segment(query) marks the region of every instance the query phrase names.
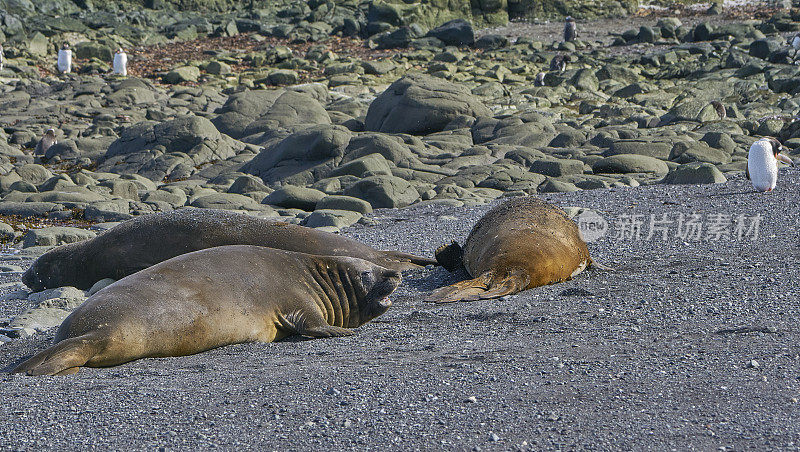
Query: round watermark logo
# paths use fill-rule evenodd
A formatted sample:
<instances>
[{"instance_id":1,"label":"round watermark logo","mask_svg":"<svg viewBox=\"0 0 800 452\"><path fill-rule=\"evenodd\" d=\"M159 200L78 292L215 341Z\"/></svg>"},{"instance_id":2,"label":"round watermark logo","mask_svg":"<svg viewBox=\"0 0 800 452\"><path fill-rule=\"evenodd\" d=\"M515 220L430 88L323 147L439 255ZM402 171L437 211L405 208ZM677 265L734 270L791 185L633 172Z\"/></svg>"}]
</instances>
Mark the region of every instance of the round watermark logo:
<instances>
[{"instance_id":1,"label":"round watermark logo","mask_svg":"<svg viewBox=\"0 0 800 452\"><path fill-rule=\"evenodd\" d=\"M575 217L581 236L585 242L592 242L605 236L609 227L607 221L594 211L590 210L585 210Z\"/></svg>"}]
</instances>

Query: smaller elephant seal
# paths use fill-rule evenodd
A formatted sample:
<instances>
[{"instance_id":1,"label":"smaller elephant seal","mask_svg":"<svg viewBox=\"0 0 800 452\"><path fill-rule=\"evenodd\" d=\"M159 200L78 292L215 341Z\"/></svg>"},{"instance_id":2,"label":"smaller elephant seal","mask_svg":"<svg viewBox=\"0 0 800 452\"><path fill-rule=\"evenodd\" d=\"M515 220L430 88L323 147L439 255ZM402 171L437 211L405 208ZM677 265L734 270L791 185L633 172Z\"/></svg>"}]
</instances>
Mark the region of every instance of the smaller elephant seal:
<instances>
[{"instance_id":1,"label":"smaller elephant seal","mask_svg":"<svg viewBox=\"0 0 800 452\"><path fill-rule=\"evenodd\" d=\"M424 301L440 303L496 298L517 293L523 290L567 280L576 275L592 264L587 246L580 234L577 225L560 209L536 198L522 197L507 201L491 210L476 223L462 248L455 242L437 250L436 256L442 266L451 271L462 265L473 279L438 289L428 296Z\"/></svg>"},{"instance_id":2,"label":"smaller elephant seal","mask_svg":"<svg viewBox=\"0 0 800 452\"><path fill-rule=\"evenodd\" d=\"M198 250L225 245L254 245L318 255L346 256L360 258L394 270L404 270L437 264L436 260L396 251L380 251L347 237L302 226L213 209L181 209L176 211L142 216L124 222L92 239L60 246L40 256L23 275L22 282L35 291L70 285L85 290L106 277L116 280L176 256Z\"/></svg>"},{"instance_id":3,"label":"smaller elephant seal","mask_svg":"<svg viewBox=\"0 0 800 452\"><path fill-rule=\"evenodd\" d=\"M89 298L66 318L58 329L54 345L20 364L12 372L33 375L67 375L77 372L80 367L110 367L146 357L184 356L231 344L260 341L270 342L295 334L316 337L333 337L354 334L350 328L359 326L385 312L391 304L387 297L397 288L401 280L401 274L358 258L312 255L247 245L232 245L198 251L173 258L113 283Z\"/></svg>"}]
</instances>

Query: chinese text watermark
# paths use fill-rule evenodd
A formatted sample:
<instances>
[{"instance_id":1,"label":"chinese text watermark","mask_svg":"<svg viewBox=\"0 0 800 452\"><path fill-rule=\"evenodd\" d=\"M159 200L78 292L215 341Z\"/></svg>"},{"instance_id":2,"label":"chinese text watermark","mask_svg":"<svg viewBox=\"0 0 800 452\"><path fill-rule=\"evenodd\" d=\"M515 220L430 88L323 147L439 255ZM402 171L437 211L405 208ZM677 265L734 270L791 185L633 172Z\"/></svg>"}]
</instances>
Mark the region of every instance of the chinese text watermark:
<instances>
[{"instance_id":1,"label":"chinese text watermark","mask_svg":"<svg viewBox=\"0 0 800 452\"><path fill-rule=\"evenodd\" d=\"M666 241L676 239L689 242L732 240L739 241L757 239L762 216L759 214L755 215L714 213L685 215L681 213L673 214L623 214L609 220L590 210L585 210L575 217L581 234L586 242L591 242L607 236L615 240L650 241Z\"/></svg>"}]
</instances>

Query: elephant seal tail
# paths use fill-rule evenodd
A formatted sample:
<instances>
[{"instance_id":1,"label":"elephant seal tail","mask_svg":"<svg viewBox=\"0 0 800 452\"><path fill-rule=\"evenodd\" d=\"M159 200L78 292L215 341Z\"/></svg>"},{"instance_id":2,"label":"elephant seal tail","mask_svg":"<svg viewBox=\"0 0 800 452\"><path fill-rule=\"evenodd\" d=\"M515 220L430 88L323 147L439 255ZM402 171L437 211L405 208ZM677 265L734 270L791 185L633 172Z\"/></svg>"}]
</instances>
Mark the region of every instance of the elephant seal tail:
<instances>
[{"instance_id":1,"label":"elephant seal tail","mask_svg":"<svg viewBox=\"0 0 800 452\"><path fill-rule=\"evenodd\" d=\"M105 341L96 338L97 334L93 332L84 335L63 340L18 365L11 373L22 373L33 376L44 375L70 375L75 373L93 357L105 347Z\"/></svg>"},{"instance_id":2,"label":"elephant seal tail","mask_svg":"<svg viewBox=\"0 0 800 452\"><path fill-rule=\"evenodd\" d=\"M409 270L430 265L440 265L435 259L433 259L397 251L381 251L384 256L383 262L379 262L380 265L393 270L403 271L404 270Z\"/></svg>"},{"instance_id":3,"label":"elephant seal tail","mask_svg":"<svg viewBox=\"0 0 800 452\"><path fill-rule=\"evenodd\" d=\"M451 244L442 246L437 249L435 253L436 261L448 271L453 272L462 266L463 250L461 246L454 240Z\"/></svg>"},{"instance_id":4,"label":"elephant seal tail","mask_svg":"<svg viewBox=\"0 0 800 452\"><path fill-rule=\"evenodd\" d=\"M474 301L484 299L492 299L521 292L527 287L530 281L528 272L523 269L513 269L500 275L495 275L493 271L488 271L476 278L456 283L436 290L422 301L437 303L446 303L462 301Z\"/></svg>"}]
</instances>

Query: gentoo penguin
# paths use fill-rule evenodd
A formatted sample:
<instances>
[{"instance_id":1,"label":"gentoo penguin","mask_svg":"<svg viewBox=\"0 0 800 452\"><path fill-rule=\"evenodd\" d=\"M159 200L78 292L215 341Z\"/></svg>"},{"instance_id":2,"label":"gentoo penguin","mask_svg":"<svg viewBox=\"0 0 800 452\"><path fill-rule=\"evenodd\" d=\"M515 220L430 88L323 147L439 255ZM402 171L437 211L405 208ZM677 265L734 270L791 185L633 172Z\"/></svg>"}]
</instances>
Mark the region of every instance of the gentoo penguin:
<instances>
[{"instance_id":1,"label":"gentoo penguin","mask_svg":"<svg viewBox=\"0 0 800 452\"><path fill-rule=\"evenodd\" d=\"M563 55L559 54L554 56L550 64L550 70L555 71L564 72L566 69L566 63L571 61L571 57L568 55Z\"/></svg>"},{"instance_id":2,"label":"gentoo penguin","mask_svg":"<svg viewBox=\"0 0 800 452\"><path fill-rule=\"evenodd\" d=\"M127 76L127 55L122 48L118 48L115 53L113 61L113 73L118 75Z\"/></svg>"},{"instance_id":3,"label":"gentoo penguin","mask_svg":"<svg viewBox=\"0 0 800 452\"><path fill-rule=\"evenodd\" d=\"M534 86L544 86L545 84L544 80L546 74L543 72L539 72L536 76L534 82Z\"/></svg>"},{"instance_id":4,"label":"gentoo penguin","mask_svg":"<svg viewBox=\"0 0 800 452\"><path fill-rule=\"evenodd\" d=\"M725 108L722 104L721 102L715 100L710 102L711 106L714 108L718 115L720 119L725 119L727 115L726 109Z\"/></svg>"},{"instance_id":5,"label":"gentoo penguin","mask_svg":"<svg viewBox=\"0 0 800 452\"><path fill-rule=\"evenodd\" d=\"M788 157L779 152L784 149L778 139L765 137L758 140L749 148L748 159L746 169L746 176L752 183L755 190L763 192L772 191L776 185L778 173L777 161L779 160L794 167L793 161Z\"/></svg>"},{"instance_id":6,"label":"gentoo penguin","mask_svg":"<svg viewBox=\"0 0 800 452\"><path fill-rule=\"evenodd\" d=\"M55 130L51 128L46 131L44 135L40 140L37 145L34 151L34 155L43 156L50 147L57 143L55 135Z\"/></svg>"},{"instance_id":7,"label":"gentoo penguin","mask_svg":"<svg viewBox=\"0 0 800 452\"><path fill-rule=\"evenodd\" d=\"M57 68L59 72L64 73L70 73L72 68L72 52L70 48L69 44L65 43L59 51L57 59Z\"/></svg>"},{"instance_id":8,"label":"gentoo penguin","mask_svg":"<svg viewBox=\"0 0 800 452\"><path fill-rule=\"evenodd\" d=\"M794 50L793 59L796 59L797 57L798 52L800 52L800 34L796 34L796 35L790 38L789 38L788 42Z\"/></svg>"},{"instance_id":9,"label":"gentoo penguin","mask_svg":"<svg viewBox=\"0 0 800 452\"><path fill-rule=\"evenodd\" d=\"M567 16L565 20L564 33L564 42L572 41L576 39L578 35L575 21L571 16Z\"/></svg>"}]
</instances>

